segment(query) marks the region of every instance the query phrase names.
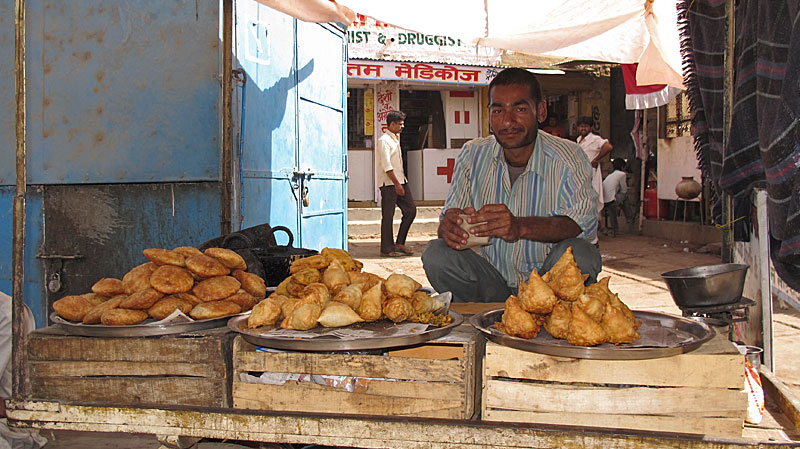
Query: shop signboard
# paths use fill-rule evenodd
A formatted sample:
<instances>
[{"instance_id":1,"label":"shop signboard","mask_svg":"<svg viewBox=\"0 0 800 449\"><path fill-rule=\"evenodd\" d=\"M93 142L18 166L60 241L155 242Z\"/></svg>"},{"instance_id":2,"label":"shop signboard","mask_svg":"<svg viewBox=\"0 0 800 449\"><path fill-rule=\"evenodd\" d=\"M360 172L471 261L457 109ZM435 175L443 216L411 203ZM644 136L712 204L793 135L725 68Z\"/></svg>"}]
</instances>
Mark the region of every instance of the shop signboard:
<instances>
[{"instance_id":1,"label":"shop signboard","mask_svg":"<svg viewBox=\"0 0 800 449\"><path fill-rule=\"evenodd\" d=\"M352 59L348 63L347 72L349 79L378 80L395 80L442 84L443 83L459 85L488 85L502 68L469 66L449 64L367 60Z\"/></svg>"}]
</instances>

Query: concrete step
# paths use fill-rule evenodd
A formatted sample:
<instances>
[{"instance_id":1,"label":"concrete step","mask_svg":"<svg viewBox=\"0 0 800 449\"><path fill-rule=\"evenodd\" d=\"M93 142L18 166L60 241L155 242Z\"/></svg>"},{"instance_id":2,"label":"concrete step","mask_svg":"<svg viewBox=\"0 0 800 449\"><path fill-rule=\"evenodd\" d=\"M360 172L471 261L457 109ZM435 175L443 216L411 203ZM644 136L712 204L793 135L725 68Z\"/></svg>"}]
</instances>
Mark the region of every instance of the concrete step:
<instances>
[{"instance_id":1,"label":"concrete step","mask_svg":"<svg viewBox=\"0 0 800 449\"><path fill-rule=\"evenodd\" d=\"M350 238L380 235L381 211L379 207L348 208L348 233ZM418 206L416 216L408 234L426 234L435 235L438 229L440 206ZM402 212L396 207L393 219L393 225L394 233L396 236L401 220Z\"/></svg>"}]
</instances>

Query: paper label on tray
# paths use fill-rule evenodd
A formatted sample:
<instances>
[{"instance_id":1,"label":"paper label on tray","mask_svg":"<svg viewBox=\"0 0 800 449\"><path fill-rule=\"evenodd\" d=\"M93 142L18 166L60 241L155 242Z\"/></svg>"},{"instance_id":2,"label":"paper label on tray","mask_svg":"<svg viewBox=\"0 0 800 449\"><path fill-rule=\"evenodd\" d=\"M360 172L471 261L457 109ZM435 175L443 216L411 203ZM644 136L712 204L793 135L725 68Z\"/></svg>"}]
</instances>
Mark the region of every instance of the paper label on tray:
<instances>
[{"instance_id":1,"label":"paper label on tray","mask_svg":"<svg viewBox=\"0 0 800 449\"><path fill-rule=\"evenodd\" d=\"M191 322L196 321L184 313L179 309L175 309L170 315L159 321L155 321L147 324L159 325L164 324L173 324Z\"/></svg>"}]
</instances>

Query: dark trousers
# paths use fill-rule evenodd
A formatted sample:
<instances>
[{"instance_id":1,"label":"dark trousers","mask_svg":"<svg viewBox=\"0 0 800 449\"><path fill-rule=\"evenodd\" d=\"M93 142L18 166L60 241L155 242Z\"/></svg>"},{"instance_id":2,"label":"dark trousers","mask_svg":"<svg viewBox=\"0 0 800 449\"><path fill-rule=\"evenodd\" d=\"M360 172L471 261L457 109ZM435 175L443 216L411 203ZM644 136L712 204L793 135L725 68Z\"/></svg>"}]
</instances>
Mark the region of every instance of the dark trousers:
<instances>
[{"instance_id":1,"label":"dark trousers","mask_svg":"<svg viewBox=\"0 0 800 449\"><path fill-rule=\"evenodd\" d=\"M429 242L422 256L423 266L431 286L439 293L449 291L453 293L453 302L492 302L505 301L509 295L517 294L517 288L508 286L508 282L490 262L471 249L457 250L450 248L443 239L436 239ZM570 246L576 262L582 273L589 275L588 283L596 283L598 274L602 271L602 259L599 251L595 246L580 238L568 238L554 245L538 271L542 274L550 270Z\"/></svg>"},{"instance_id":2,"label":"dark trousers","mask_svg":"<svg viewBox=\"0 0 800 449\"><path fill-rule=\"evenodd\" d=\"M618 220L619 210L619 206L616 201L613 201L604 203L603 213L604 213L606 219L610 222L610 226L614 233L619 232ZM609 224L607 222L607 227Z\"/></svg>"},{"instance_id":3,"label":"dark trousers","mask_svg":"<svg viewBox=\"0 0 800 449\"><path fill-rule=\"evenodd\" d=\"M410 189L408 184L403 184L405 191L405 196L398 196L393 185L385 186L380 187L382 216L381 223L381 253L389 253L395 251L395 244L404 245L411 225L416 215L416 206ZM393 218L396 205L401 209L402 216L396 242L393 237Z\"/></svg>"}]
</instances>

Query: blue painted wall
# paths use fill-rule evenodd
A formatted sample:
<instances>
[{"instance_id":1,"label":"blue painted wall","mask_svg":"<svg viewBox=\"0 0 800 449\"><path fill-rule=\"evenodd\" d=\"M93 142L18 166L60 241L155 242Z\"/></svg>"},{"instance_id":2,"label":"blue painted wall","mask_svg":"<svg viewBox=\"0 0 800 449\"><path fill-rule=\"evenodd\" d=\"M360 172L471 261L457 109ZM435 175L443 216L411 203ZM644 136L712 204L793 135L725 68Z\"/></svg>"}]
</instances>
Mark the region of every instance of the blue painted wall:
<instances>
[{"instance_id":1,"label":"blue painted wall","mask_svg":"<svg viewBox=\"0 0 800 449\"><path fill-rule=\"evenodd\" d=\"M28 173L30 184L48 184L187 181L219 179L219 9L216 1L175 0L167 2L144 0L135 2L92 0L27 0ZM0 55L9 64L0 64L0 105L7 105L14 92L14 41L13 0L0 0L0 22ZM14 107L4 108L0 120L0 142L14 143ZM14 165L5 164L8 153L3 151L0 185L14 185Z\"/></svg>"}]
</instances>

